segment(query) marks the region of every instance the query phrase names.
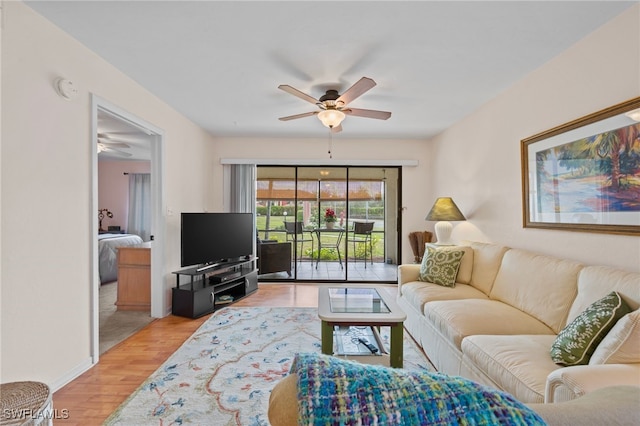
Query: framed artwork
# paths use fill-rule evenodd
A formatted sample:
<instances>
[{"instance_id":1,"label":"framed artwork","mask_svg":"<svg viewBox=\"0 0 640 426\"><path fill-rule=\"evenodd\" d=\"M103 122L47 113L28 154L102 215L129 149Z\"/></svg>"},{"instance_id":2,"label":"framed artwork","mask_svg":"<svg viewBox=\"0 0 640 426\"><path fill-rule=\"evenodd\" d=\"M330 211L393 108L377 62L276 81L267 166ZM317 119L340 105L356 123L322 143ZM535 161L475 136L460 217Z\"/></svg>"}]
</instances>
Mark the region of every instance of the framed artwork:
<instances>
[{"instance_id":1,"label":"framed artwork","mask_svg":"<svg viewBox=\"0 0 640 426\"><path fill-rule=\"evenodd\" d=\"M528 228L543 228L631 235L640 235L640 97L638 97L522 140L521 151L523 209L523 227Z\"/></svg>"}]
</instances>

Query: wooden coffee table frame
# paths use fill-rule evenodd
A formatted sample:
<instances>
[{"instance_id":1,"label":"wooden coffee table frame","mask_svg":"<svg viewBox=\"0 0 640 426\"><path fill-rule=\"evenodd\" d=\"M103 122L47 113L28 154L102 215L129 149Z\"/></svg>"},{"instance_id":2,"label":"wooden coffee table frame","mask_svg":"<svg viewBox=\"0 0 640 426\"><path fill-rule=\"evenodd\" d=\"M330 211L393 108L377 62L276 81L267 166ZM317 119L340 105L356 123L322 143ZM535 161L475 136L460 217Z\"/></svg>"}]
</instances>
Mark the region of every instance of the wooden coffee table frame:
<instances>
[{"instance_id":1,"label":"wooden coffee table frame","mask_svg":"<svg viewBox=\"0 0 640 426\"><path fill-rule=\"evenodd\" d=\"M406 315L396 303L392 296L385 291L384 287L371 285L363 286L337 286L319 287L318 315L321 320L321 337L322 353L332 355L334 350L334 326L372 326L377 327L390 326L390 348L389 359L391 367L403 368L403 325ZM329 288L343 288L372 288L377 290L380 296L391 312L387 313L335 313L331 311L329 296Z\"/></svg>"}]
</instances>

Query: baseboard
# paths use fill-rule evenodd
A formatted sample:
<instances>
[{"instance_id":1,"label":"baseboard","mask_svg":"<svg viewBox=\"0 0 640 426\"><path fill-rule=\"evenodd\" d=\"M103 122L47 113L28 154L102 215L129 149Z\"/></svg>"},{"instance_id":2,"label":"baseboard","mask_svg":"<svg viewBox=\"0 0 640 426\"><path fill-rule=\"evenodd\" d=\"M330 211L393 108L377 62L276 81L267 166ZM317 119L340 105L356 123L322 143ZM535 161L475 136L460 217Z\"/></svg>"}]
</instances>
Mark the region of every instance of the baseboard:
<instances>
[{"instance_id":1,"label":"baseboard","mask_svg":"<svg viewBox=\"0 0 640 426\"><path fill-rule=\"evenodd\" d=\"M52 392L55 392L63 387L67 384L75 379L88 370L93 367L94 364L91 357L88 357L82 362L59 378L54 381L53 383L49 383L49 387L51 388Z\"/></svg>"}]
</instances>

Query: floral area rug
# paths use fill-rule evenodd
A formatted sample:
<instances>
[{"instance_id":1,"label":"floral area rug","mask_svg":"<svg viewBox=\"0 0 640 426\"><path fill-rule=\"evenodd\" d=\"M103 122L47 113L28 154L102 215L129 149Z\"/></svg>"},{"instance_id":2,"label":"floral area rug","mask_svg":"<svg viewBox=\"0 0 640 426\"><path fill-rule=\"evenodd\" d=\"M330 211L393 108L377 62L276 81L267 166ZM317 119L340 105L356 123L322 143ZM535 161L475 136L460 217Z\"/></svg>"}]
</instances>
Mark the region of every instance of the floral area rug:
<instances>
[{"instance_id":1,"label":"floral area rug","mask_svg":"<svg viewBox=\"0 0 640 426\"><path fill-rule=\"evenodd\" d=\"M241 308L227 307L216 312L155 372L105 421L105 425L254 425L268 425L267 413L269 396L274 385L289 372L295 354L301 352L321 352L320 333L320 323L316 308ZM405 332L404 345L404 368L411 370L433 369L415 343ZM388 328L383 326L381 336L387 347L389 343Z\"/></svg>"}]
</instances>

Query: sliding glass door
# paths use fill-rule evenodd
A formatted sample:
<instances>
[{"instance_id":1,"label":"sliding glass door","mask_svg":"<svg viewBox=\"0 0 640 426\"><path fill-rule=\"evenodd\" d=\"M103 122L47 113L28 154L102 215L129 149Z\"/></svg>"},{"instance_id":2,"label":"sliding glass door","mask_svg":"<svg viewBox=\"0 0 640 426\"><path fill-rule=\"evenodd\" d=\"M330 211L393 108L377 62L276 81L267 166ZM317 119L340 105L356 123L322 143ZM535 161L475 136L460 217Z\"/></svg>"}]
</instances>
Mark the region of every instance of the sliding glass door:
<instances>
[{"instance_id":1,"label":"sliding glass door","mask_svg":"<svg viewBox=\"0 0 640 426\"><path fill-rule=\"evenodd\" d=\"M375 279L381 281L396 281L397 277L396 272L398 253L398 211L399 201L398 196L399 168L377 168L349 168L348 193L349 231L347 239L348 263L348 274L351 281L367 281Z\"/></svg>"},{"instance_id":2,"label":"sliding glass door","mask_svg":"<svg viewBox=\"0 0 640 426\"><path fill-rule=\"evenodd\" d=\"M304 166L290 167L258 166L257 171L256 205L258 238L264 244L289 243L291 247L291 270L271 272L259 276L262 281L287 280L306 281L391 282L397 281L397 260L399 256L398 225L400 168L360 167L316 167Z\"/></svg>"}]
</instances>

